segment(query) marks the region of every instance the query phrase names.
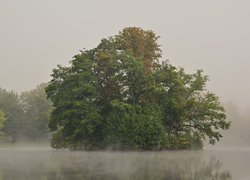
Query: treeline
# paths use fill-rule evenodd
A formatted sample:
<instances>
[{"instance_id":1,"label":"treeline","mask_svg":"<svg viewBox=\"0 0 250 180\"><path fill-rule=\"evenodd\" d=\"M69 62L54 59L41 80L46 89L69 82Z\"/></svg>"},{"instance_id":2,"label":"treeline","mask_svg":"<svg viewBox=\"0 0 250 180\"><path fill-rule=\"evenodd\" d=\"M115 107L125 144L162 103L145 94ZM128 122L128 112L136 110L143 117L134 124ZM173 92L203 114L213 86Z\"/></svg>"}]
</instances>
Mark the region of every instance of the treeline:
<instances>
[{"instance_id":1,"label":"treeline","mask_svg":"<svg viewBox=\"0 0 250 180\"><path fill-rule=\"evenodd\" d=\"M0 142L6 142L29 141L48 141L49 137L49 128L48 130L49 117L52 110L52 101L48 100L45 92L45 87L48 85L44 83L37 86L36 89L19 94L13 91L9 91L0 88Z\"/></svg>"}]
</instances>

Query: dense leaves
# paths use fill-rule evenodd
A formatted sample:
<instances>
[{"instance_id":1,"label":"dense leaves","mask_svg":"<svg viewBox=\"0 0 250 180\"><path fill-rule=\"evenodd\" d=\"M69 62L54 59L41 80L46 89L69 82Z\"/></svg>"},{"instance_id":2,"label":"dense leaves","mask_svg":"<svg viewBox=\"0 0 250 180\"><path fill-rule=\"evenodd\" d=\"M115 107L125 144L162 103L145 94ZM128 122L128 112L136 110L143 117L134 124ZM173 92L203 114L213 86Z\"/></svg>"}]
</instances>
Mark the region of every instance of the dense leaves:
<instances>
[{"instance_id":1,"label":"dense leaves","mask_svg":"<svg viewBox=\"0 0 250 180\"><path fill-rule=\"evenodd\" d=\"M101 41L96 48L84 51L74 57L70 67L59 66L53 70L52 79L46 90L48 96L52 101L55 108L52 113L49 127L54 133L51 143L53 148L88 149L119 149L136 150L201 148L202 140L206 138L213 144L221 138L220 129L227 130L231 124L225 121L224 110L217 97L206 89L207 76L203 75L201 69L193 74L188 74L181 68L174 67L167 61L161 60L161 51L157 42L158 37L151 31L145 31L139 27L126 28L117 35Z\"/></svg>"},{"instance_id":2,"label":"dense leaves","mask_svg":"<svg viewBox=\"0 0 250 180\"><path fill-rule=\"evenodd\" d=\"M164 130L161 121L161 112L156 108L154 106L148 105L143 106L121 102L114 100L112 103L112 110L107 118L106 137L107 142L104 143L109 147L116 149L142 149L147 150L156 149L160 149L163 144L164 134Z\"/></svg>"}]
</instances>

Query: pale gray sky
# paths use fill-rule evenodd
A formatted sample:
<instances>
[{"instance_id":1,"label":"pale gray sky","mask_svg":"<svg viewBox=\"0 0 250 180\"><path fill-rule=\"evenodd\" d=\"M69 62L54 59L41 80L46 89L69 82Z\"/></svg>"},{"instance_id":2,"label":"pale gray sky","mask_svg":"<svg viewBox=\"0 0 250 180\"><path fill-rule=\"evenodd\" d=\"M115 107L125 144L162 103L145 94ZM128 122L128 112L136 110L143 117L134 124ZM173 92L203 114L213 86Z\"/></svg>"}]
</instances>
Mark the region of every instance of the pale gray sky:
<instances>
[{"instance_id":1,"label":"pale gray sky","mask_svg":"<svg viewBox=\"0 0 250 180\"><path fill-rule=\"evenodd\" d=\"M160 41L165 59L169 59L171 63L185 68L190 72L200 68L211 77L208 87L225 101L230 100L243 107L250 106L250 78L250 0L147 0L108 0L104 1L96 0L0 0L0 87L21 92L22 91L31 89L41 82L47 82L50 78L51 70L58 64L66 65L69 60L81 49L94 47L103 38L116 34L126 26L137 26L155 31L161 37Z\"/></svg>"}]
</instances>

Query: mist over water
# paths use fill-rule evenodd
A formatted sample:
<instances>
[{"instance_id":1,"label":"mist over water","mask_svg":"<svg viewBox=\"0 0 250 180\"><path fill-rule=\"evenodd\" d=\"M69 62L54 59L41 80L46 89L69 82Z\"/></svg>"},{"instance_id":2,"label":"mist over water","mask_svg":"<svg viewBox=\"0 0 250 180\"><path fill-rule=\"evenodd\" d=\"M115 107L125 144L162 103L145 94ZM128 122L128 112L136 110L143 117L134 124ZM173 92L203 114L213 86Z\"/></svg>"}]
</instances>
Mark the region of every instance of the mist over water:
<instances>
[{"instance_id":1,"label":"mist over water","mask_svg":"<svg viewBox=\"0 0 250 180\"><path fill-rule=\"evenodd\" d=\"M225 133L223 138L214 146L205 144L204 150L196 151L183 151L137 152L116 152L107 151L101 152L99 151L95 152L83 151L55 150L48 146L48 142L43 144L26 143L22 142L6 145L0 145L0 180L11 179L24 179L40 179L44 180L51 179L141 179L199 180L225 180L229 179L242 180L248 180L250 176L250 148L248 140L249 135L247 130L249 126L248 119L241 116L241 114L236 112L236 107L232 106L230 110L226 105L228 120L233 121L231 129Z\"/></svg>"},{"instance_id":2,"label":"mist over water","mask_svg":"<svg viewBox=\"0 0 250 180\"><path fill-rule=\"evenodd\" d=\"M208 89L216 93L225 104L227 119L233 122L230 130L223 133L224 137L214 146L205 146L204 150L198 151L182 151L174 152L170 151L154 152L99 152L56 150L50 148L48 144L38 145L23 143L15 145L0 145L0 180L23 180L36 179L40 180L69 179L146 179L195 180L250 180L250 174L250 110L250 98L248 94L250 90L249 75L250 57L249 48L250 36L249 9L250 1L216 1L198 1L192 0L184 2L172 1L153 1L143 2L130 0L121 2L112 0L103 2L94 0L89 2L81 1L33 1L25 0L21 1L13 0L11 1L2 1L0 7L1 33L0 49L0 88L14 91L19 93L32 89L41 82L47 82L51 79L50 75L52 70L57 64L68 65L68 61L83 48L89 49L94 47L102 38L112 36L124 27L133 26L138 26L155 31L157 35L161 35L160 42L163 53L163 59L169 59L173 65L184 67L187 72L193 72L197 69L202 69L209 77ZM35 123L26 127L27 137L37 140L28 127L35 127ZM22 139L25 134L17 134L16 140ZM35 113L30 113L28 117L38 117ZM21 129L19 124L12 129ZM21 115L16 115L16 121ZM234 102L227 104L228 100Z\"/></svg>"},{"instance_id":3,"label":"mist over water","mask_svg":"<svg viewBox=\"0 0 250 180\"><path fill-rule=\"evenodd\" d=\"M250 149L216 149L208 148L202 151L182 151L174 152L170 151L154 152L112 152L108 151L102 152L82 152L63 150L54 150L48 147L29 147L4 147L0 148L0 179L155 179L188 180L198 180L202 179L206 180L234 179L241 180L248 179L250 175L248 168L250 165Z\"/></svg>"}]
</instances>

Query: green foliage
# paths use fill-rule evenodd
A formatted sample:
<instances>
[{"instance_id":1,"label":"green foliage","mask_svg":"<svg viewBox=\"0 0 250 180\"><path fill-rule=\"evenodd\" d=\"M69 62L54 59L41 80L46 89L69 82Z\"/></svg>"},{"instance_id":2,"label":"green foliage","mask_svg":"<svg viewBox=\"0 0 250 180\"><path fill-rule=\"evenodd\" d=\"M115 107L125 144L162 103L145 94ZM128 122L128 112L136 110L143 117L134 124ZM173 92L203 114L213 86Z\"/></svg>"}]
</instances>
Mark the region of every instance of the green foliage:
<instances>
[{"instance_id":1,"label":"green foliage","mask_svg":"<svg viewBox=\"0 0 250 180\"><path fill-rule=\"evenodd\" d=\"M13 91L8 92L8 91L5 90L0 88L0 109L4 112L6 120L5 121L5 125L3 129L3 132L7 135L11 137L13 141L15 141L21 136L23 120L23 114L24 112L20 103L20 100L18 94Z\"/></svg>"},{"instance_id":2,"label":"green foliage","mask_svg":"<svg viewBox=\"0 0 250 180\"><path fill-rule=\"evenodd\" d=\"M98 95L96 90L97 88L95 82L97 82L96 78L93 74L91 65L90 61L86 55L84 54L75 56L75 60L72 61L72 68L66 68L59 66L54 71L53 78L52 82L47 89L48 96L50 97L53 102L56 109L52 112L51 119L49 126L53 131L59 129L60 133L56 133L53 138L54 140L51 142L53 147L57 147L59 145L57 143L73 149L77 149L83 146L86 148L90 149L97 146L102 138L102 131L103 123L100 116L101 107L96 107L96 102L101 100ZM63 143L58 139L61 139L66 142Z\"/></svg>"},{"instance_id":3,"label":"green foliage","mask_svg":"<svg viewBox=\"0 0 250 180\"><path fill-rule=\"evenodd\" d=\"M156 70L154 75L157 83L161 85L157 88L162 91L158 91L159 103L162 107L164 114L164 124L171 142L176 144L176 148L182 144L179 140L190 146L192 140L197 139L198 144L202 144L198 141L207 137L212 145L222 137L220 129L228 129L230 125L225 119L224 109L216 96L212 93L208 92L205 88L206 83L208 79L207 76L202 75L202 71L200 70L193 74L186 74L182 68L178 68L171 66L168 62L163 62L161 66Z\"/></svg>"},{"instance_id":4,"label":"green foliage","mask_svg":"<svg viewBox=\"0 0 250 180\"><path fill-rule=\"evenodd\" d=\"M149 105L142 106L138 105L133 105L126 103L121 102L114 100L112 103L112 108L111 112L107 118L106 139L106 143L109 148L117 149L138 150L142 149L147 150L152 150L160 149L163 142L164 130L161 121L161 113L158 109L153 106Z\"/></svg>"},{"instance_id":5,"label":"green foliage","mask_svg":"<svg viewBox=\"0 0 250 180\"><path fill-rule=\"evenodd\" d=\"M5 119L6 121L5 115L0 109L0 143L5 143L10 142L10 137L9 137L2 131L5 125Z\"/></svg>"},{"instance_id":6,"label":"green foliage","mask_svg":"<svg viewBox=\"0 0 250 180\"><path fill-rule=\"evenodd\" d=\"M2 131L2 130L4 126L4 120L5 122L4 114L1 110L0 112L0 142L1 142L5 135L4 134Z\"/></svg>"},{"instance_id":7,"label":"green foliage","mask_svg":"<svg viewBox=\"0 0 250 180\"><path fill-rule=\"evenodd\" d=\"M116 35L114 39L114 43L117 49L129 51L132 55L133 57L137 57L141 59L145 68L146 72L151 72L152 68L154 64L154 61L157 61L161 56L161 51L160 46L157 42L159 36L155 36L157 35L152 31L146 31L140 28L134 27L127 27L120 31L118 35Z\"/></svg>"},{"instance_id":8,"label":"green foliage","mask_svg":"<svg viewBox=\"0 0 250 180\"><path fill-rule=\"evenodd\" d=\"M0 108L5 115L4 122L4 128L0 124L0 130L2 128L3 133L8 137L8 139L14 142L21 140L27 140L32 141L39 140L48 140L49 133L48 126L50 114L52 110L53 106L51 101L47 99L47 96L45 92L45 88L48 84L40 84L36 89L23 93L19 95L13 91L8 91L0 88Z\"/></svg>"},{"instance_id":9,"label":"green foliage","mask_svg":"<svg viewBox=\"0 0 250 180\"><path fill-rule=\"evenodd\" d=\"M231 125L225 119L224 110L216 96L205 89L208 77L203 75L201 69L193 74L188 74L181 68L177 68L165 61L160 62L161 52L157 43L158 37L151 31L145 31L140 28L125 28L125 29L117 35L108 39L103 39L96 48L84 51L74 57L69 68L60 66L53 70L52 79L45 91L52 101L55 108L52 113L49 127L54 133L51 143L53 148L88 149L103 149L107 148L118 149L148 150L153 149L185 149L202 147L202 140L208 137L212 145L222 137L220 130L226 130Z\"/></svg>"},{"instance_id":10,"label":"green foliage","mask_svg":"<svg viewBox=\"0 0 250 180\"><path fill-rule=\"evenodd\" d=\"M0 112L0 130L2 130L4 126L4 120L5 122L4 114L1 110Z\"/></svg>"},{"instance_id":11,"label":"green foliage","mask_svg":"<svg viewBox=\"0 0 250 180\"><path fill-rule=\"evenodd\" d=\"M47 85L46 83L42 83L36 87L36 89L22 93L20 97L21 103L24 110L23 123L23 128L24 130L22 134L26 139L27 140L48 140L49 131L48 126L50 114L52 111L53 106L51 101L47 99L47 96L45 92L45 88Z\"/></svg>"}]
</instances>

